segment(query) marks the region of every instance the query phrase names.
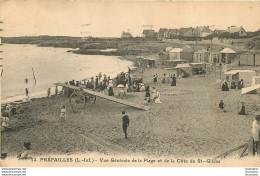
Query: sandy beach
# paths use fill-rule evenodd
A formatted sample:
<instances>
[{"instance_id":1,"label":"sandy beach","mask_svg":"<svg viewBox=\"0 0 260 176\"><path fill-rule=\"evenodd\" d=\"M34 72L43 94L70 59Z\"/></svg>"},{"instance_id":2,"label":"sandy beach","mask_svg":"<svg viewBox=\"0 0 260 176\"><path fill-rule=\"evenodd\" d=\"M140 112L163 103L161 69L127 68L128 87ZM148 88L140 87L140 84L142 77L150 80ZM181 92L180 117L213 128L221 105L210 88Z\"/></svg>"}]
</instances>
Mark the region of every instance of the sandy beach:
<instances>
[{"instance_id":1,"label":"sandy beach","mask_svg":"<svg viewBox=\"0 0 260 176\"><path fill-rule=\"evenodd\" d=\"M177 79L177 87L171 87L170 83L162 84L161 79L164 73L171 73L171 71L157 68L151 68L142 73L137 69L134 74L143 77L145 85L158 88L161 94L161 104L157 104L152 102L147 105L151 108L149 111L143 111L112 102L98 97L96 103L91 107L88 106L78 113L74 113L70 107L68 98L64 95L59 95L48 98L35 99L22 105L24 112L20 114L10 117L10 129L2 134L1 138L2 150L7 152L9 156L17 156L23 149L23 142L28 141L32 142L33 155L74 153L75 154L94 152L109 154L132 154L136 155L140 153L149 156L170 156L186 158L193 157L213 157L245 143L251 138L251 126L255 113L260 111L259 101L260 99L259 95L253 94L241 95L241 90L231 90L227 92L222 92L219 84L216 84L217 80L225 77L220 78L219 73L215 76L214 72L205 76L195 75L189 78ZM131 92L123 99L136 103L143 104L145 92ZM121 112L125 110L130 119L130 125L128 129L129 140L125 140L122 128L122 117ZM60 122L59 116L62 105L65 105L67 110L67 117L65 122ZM247 115L243 116L237 115L240 107L238 107L240 101L245 102ZM221 99L224 101L227 112L222 114L218 109L218 104ZM159 83L153 83L152 77L156 72L159 76Z\"/></svg>"}]
</instances>

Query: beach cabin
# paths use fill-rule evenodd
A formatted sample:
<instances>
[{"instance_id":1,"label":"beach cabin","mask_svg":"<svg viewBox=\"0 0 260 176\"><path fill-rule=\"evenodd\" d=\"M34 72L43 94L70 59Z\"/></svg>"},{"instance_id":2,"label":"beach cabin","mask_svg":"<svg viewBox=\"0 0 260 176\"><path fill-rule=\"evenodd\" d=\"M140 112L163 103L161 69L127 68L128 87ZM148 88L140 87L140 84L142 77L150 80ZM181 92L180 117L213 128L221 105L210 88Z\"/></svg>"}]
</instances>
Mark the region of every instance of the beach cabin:
<instances>
[{"instance_id":1,"label":"beach cabin","mask_svg":"<svg viewBox=\"0 0 260 176\"><path fill-rule=\"evenodd\" d=\"M160 51L161 52L157 55L159 55L159 59L162 60L169 60L170 59L169 56L169 51L168 53L167 48L165 52L164 50ZM170 48L171 48L171 47L170 46Z\"/></svg>"},{"instance_id":2,"label":"beach cabin","mask_svg":"<svg viewBox=\"0 0 260 176\"><path fill-rule=\"evenodd\" d=\"M205 62L209 62L209 51L208 53L207 49L202 49L194 52L193 61L195 63Z\"/></svg>"},{"instance_id":3,"label":"beach cabin","mask_svg":"<svg viewBox=\"0 0 260 176\"><path fill-rule=\"evenodd\" d=\"M209 53L209 58L208 62L211 63L220 63L221 59L220 61L221 56L220 55L220 51L214 50L210 50Z\"/></svg>"},{"instance_id":4,"label":"beach cabin","mask_svg":"<svg viewBox=\"0 0 260 176\"><path fill-rule=\"evenodd\" d=\"M224 48L224 49L220 51L221 55L221 63L225 63L227 64L231 63L231 60L235 59L236 55L236 52L230 48Z\"/></svg>"},{"instance_id":5,"label":"beach cabin","mask_svg":"<svg viewBox=\"0 0 260 176\"><path fill-rule=\"evenodd\" d=\"M176 69L176 71L177 77L182 76L182 78L190 77L192 75L192 71L189 63L185 63L183 64L179 64L175 67Z\"/></svg>"},{"instance_id":6,"label":"beach cabin","mask_svg":"<svg viewBox=\"0 0 260 176\"><path fill-rule=\"evenodd\" d=\"M182 49L180 48L176 48L172 49L170 52L169 50L169 55L170 59L175 60L181 60L181 55Z\"/></svg>"},{"instance_id":7,"label":"beach cabin","mask_svg":"<svg viewBox=\"0 0 260 176\"><path fill-rule=\"evenodd\" d=\"M229 80L230 83L233 79L235 82L237 86L239 80L243 79L244 83L245 88L246 87L251 86L253 82L252 80L253 76L256 76L256 72L252 70L231 70L229 71L224 73L224 75L228 76Z\"/></svg>"},{"instance_id":8,"label":"beach cabin","mask_svg":"<svg viewBox=\"0 0 260 176\"><path fill-rule=\"evenodd\" d=\"M240 65L245 66L260 66L260 51L250 51L246 52L240 55L240 60L239 58L240 64Z\"/></svg>"},{"instance_id":9,"label":"beach cabin","mask_svg":"<svg viewBox=\"0 0 260 176\"><path fill-rule=\"evenodd\" d=\"M194 51L189 45L186 45L181 48L175 48L170 51L169 52L169 56L171 60L186 60L187 62L191 62L193 61L193 57Z\"/></svg>"},{"instance_id":10,"label":"beach cabin","mask_svg":"<svg viewBox=\"0 0 260 176\"><path fill-rule=\"evenodd\" d=\"M170 51L174 49L171 47L167 47L166 49L161 51L159 54L159 60L158 58L155 62L156 67L163 68L172 68L176 67L176 65L181 63L185 63L188 61L184 60L180 60L180 57L178 57L178 60L176 56L174 60L172 56L170 59Z\"/></svg>"}]
</instances>

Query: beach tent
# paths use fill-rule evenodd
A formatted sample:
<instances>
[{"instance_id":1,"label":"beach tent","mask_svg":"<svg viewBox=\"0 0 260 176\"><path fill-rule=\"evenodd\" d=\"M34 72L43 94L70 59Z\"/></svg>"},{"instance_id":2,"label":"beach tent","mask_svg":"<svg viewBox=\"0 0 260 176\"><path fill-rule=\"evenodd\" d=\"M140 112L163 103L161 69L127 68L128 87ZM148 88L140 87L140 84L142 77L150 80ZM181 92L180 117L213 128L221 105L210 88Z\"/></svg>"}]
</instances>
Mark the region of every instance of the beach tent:
<instances>
[{"instance_id":1,"label":"beach tent","mask_svg":"<svg viewBox=\"0 0 260 176\"><path fill-rule=\"evenodd\" d=\"M220 51L222 60L222 63L231 63L231 60L235 59L236 55L236 52L230 48L224 48L224 49Z\"/></svg>"},{"instance_id":2,"label":"beach tent","mask_svg":"<svg viewBox=\"0 0 260 176\"><path fill-rule=\"evenodd\" d=\"M260 89L260 84L256 84L258 85L254 85L250 87L242 88L242 90L241 94L245 94L255 90ZM258 92L259 92L259 91L258 90Z\"/></svg>"},{"instance_id":3,"label":"beach tent","mask_svg":"<svg viewBox=\"0 0 260 176\"><path fill-rule=\"evenodd\" d=\"M250 87L252 84L252 80L253 76L256 76L256 72L253 70L230 70L232 71L225 72L224 75L229 76L229 81L232 82L230 81L234 80L236 84L237 84L239 80L243 79L244 83L244 87L245 86L248 84Z\"/></svg>"},{"instance_id":4,"label":"beach tent","mask_svg":"<svg viewBox=\"0 0 260 176\"><path fill-rule=\"evenodd\" d=\"M178 78L180 74L181 75L181 77L183 72L183 76L186 77L190 77L192 75L192 71L190 66L189 63L185 63L183 64L179 64L175 67L176 69L176 73Z\"/></svg>"}]
</instances>

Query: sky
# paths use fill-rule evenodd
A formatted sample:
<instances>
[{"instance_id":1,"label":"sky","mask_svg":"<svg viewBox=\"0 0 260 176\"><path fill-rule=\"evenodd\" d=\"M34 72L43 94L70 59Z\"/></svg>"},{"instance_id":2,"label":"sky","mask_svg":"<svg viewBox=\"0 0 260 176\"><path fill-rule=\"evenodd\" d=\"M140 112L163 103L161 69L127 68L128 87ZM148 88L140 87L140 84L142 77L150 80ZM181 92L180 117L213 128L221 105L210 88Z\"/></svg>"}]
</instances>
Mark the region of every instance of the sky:
<instances>
[{"instance_id":1,"label":"sky","mask_svg":"<svg viewBox=\"0 0 260 176\"><path fill-rule=\"evenodd\" d=\"M151 25L157 32L160 27L172 28L189 27L193 27L205 25L215 26L211 28L224 29L231 25L243 26L246 31L255 31L260 29L260 2L179 2L160 2L130 1L126 2L122 1L102 1L98 2L94 1L78 0L0 0L0 21L5 22L0 24L0 28L5 29L0 34L2 36L21 36L44 35L48 35L77 36L82 37L86 36L101 37L120 37L122 31L128 31L135 36L141 36L143 29L148 28L147 25Z\"/></svg>"}]
</instances>

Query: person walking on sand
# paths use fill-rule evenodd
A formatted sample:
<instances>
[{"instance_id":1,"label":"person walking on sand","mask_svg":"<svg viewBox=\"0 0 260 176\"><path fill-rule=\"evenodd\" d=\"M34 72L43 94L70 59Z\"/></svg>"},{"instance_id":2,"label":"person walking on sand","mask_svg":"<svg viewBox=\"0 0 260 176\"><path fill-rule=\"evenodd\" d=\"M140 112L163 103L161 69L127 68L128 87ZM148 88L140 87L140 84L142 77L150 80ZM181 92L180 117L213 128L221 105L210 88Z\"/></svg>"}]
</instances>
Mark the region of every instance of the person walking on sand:
<instances>
[{"instance_id":1,"label":"person walking on sand","mask_svg":"<svg viewBox=\"0 0 260 176\"><path fill-rule=\"evenodd\" d=\"M66 112L65 105L63 105L63 108L62 106L60 117L62 122L64 122L66 117Z\"/></svg>"},{"instance_id":2,"label":"person walking on sand","mask_svg":"<svg viewBox=\"0 0 260 176\"><path fill-rule=\"evenodd\" d=\"M125 139L127 139L127 129L129 126L130 121L129 118L125 113L125 111L122 111L123 116L122 119L123 124L122 124L124 135L125 133Z\"/></svg>"},{"instance_id":3,"label":"person walking on sand","mask_svg":"<svg viewBox=\"0 0 260 176\"><path fill-rule=\"evenodd\" d=\"M28 88L25 89L26 93L26 98L27 96L28 98L29 94Z\"/></svg>"},{"instance_id":4,"label":"person walking on sand","mask_svg":"<svg viewBox=\"0 0 260 176\"><path fill-rule=\"evenodd\" d=\"M47 97L50 97L51 89L52 88L48 88L47 91Z\"/></svg>"},{"instance_id":5,"label":"person walking on sand","mask_svg":"<svg viewBox=\"0 0 260 176\"><path fill-rule=\"evenodd\" d=\"M30 100L28 88L25 89L26 93L26 101L28 102Z\"/></svg>"}]
</instances>

